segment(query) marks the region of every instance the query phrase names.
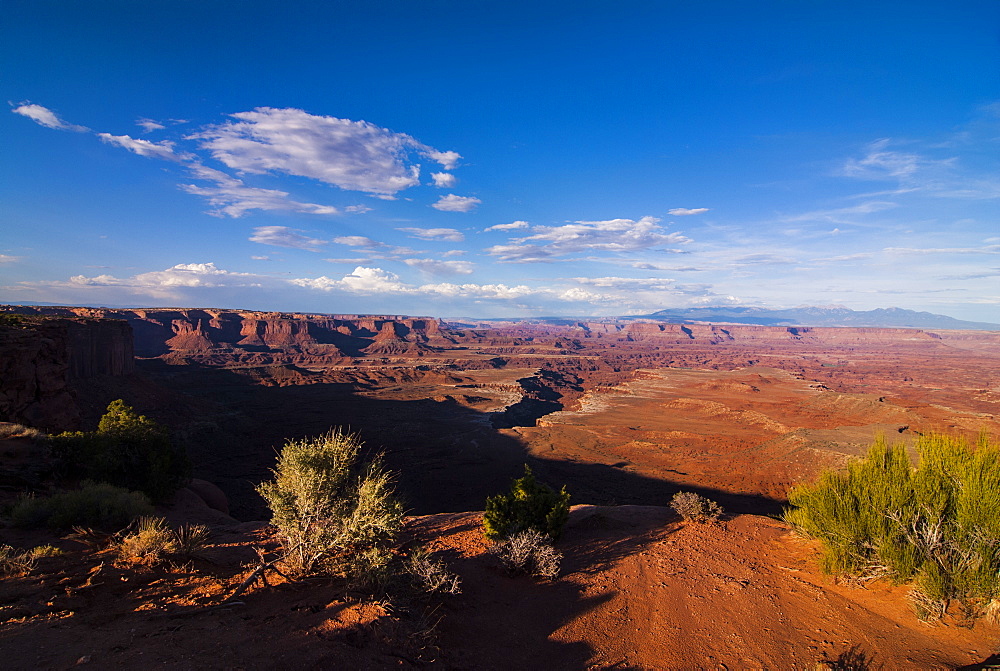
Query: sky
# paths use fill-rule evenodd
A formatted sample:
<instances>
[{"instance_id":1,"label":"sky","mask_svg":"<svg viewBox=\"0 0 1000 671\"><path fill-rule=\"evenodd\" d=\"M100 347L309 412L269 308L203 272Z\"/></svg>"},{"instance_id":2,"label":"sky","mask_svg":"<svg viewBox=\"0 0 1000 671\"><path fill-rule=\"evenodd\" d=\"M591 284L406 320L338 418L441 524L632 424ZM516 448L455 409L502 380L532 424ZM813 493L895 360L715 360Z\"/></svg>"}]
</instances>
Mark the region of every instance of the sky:
<instances>
[{"instance_id":1,"label":"sky","mask_svg":"<svg viewBox=\"0 0 1000 671\"><path fill-rule=\"evenodd\" d=\"M636 315L667 308L733 305L779 308L838 305L858 310L899 307L1000 324L1000 3L990 0L675 2L444 1L6 0L0 13L0 196L0 302L106 306L208 307L309 312L491 317Z\"/></svg>"}]
</instances>

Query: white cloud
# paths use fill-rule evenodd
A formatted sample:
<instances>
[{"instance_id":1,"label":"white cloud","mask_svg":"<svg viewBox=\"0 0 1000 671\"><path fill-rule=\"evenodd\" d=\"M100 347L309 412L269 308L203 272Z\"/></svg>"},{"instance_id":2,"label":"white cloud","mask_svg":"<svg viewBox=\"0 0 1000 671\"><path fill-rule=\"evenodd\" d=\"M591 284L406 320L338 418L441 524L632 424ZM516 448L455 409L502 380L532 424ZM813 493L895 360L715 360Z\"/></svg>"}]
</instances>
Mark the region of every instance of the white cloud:
<instances>
[{"instance_id":1,"label":"white cloud","mask_svg":"<svg viewBox=\"0 0 1000 671\"><path fill-rule=\"evenodd\" d=\"M916 154L889 150L890 139L884 138L871 143L868 147L866 155L859 159L849 159L843 167L843 173L848 176L871 179L877 179L909 177L918 171L923 161L920 156Z\"/></svg>"},{"instance_id":2,"label":"white cloud","mask_svg":"<svg viewBox=\"0 0 1000 671\"><path fill-rule=\"evenodd\" d=\"M183 287L212 287L235 284L244 286L257 284L254 274L232 272L217 268L213 262L203 263L178 264L166 270L138 274L130 278L121 279L107 274L90 277L81 275L70 277L69 284L81 286L109 286L128 287L138 289L149 289Z\"/></svg>"},{"instance_id":3,"label":"white cloud","mask_svg":"<svg viewBox=\"0 0 1000 671\"><path fill-rule=\"evenodd\" d=\"M565 225L552 227L538 226L533 228L534 235L513 239L512 244L491 246L486 252L506 262L531 262L550 261L562 256L588 251L600 251L616 253L647 249L665 244L686 244L691 240L678 233L664 233L662 228L658 225L659 219L647 216L637 221L628 219L618 219L603 221L580 221Z\"/></svg>"},{"instance_id":4,"label":"white cloud","mask_svg":"<svg viewBox=\"0 0 1000 671\"><path fill-rule=\"evenodd\" d=\"M430 206L440 211L459 212L469 212L482 202L480 199L473 197L464 197L453 194L449 194L445 196L441 196L437 202Z\"/></svg>"},{"instance_id":5,"label":"white cloud","mask_svg":"<svg viewBox=\"0 0 1000 671\"><path fill-rule=\"evenodd\" d=\"M700 214L709 211L709 208L696 208L692 209L686 208L674 208L669 210L668 209L668 214L676 216L687 216Z\"/></svg>"},{"instance_id":6,"label":"white cloud","mask_svg":"<svg viewBox=\"0 0 1000 671\"><path fill-rule=\"evenodd\" d=\"M429 259L407 258L402 261L409 266L414 267L425 272L435 275L442 275L471 274L474 269L474 263L467 261L444 261Z\"/></svg>"},{"instance_id":7,"label":"white cloud","mask_svg":"<svg viewBox=\"0 0 1000 671\"><path fill-rule=\"evenodd\" d=\"M259 107L254 110L230 115L238 121L212 126L189 137L202 141L200 145L228 167L244 172L255 173L277 172L315 179L344 189L391 196L399 191L419 184L419 166L410 162L413 154L423 155L452 168L459 157L455 152L440 152L420 143L408 135L394 132L366 122L310 114L302 110Z\"/></svg>"},{"instance_id":8,"label":"white cloud","mask_svg":"<svg viewBox=\"0 0 1000 671\"><path fill-rule=\"evenodd\" d=\"M269 261L271 260L269 256L263 255L252 255L251 258L253 260L265 261Z\"/></svg>"},{"instance_id":9,"label":"white cloud","mask_svg":"<svg viewBox=\"0 0 1000 671\"><path fill-rule=\"evenodd\" d=\"M342 245L357 247L367 247L371 248L386 247L385 243L383 243L376 241L364 236L341 236L333 239L333 242Z\"/></svg>"},{"instance_id":10,"label":"white cloud","mask_svg":"<svg viewBox=\"0 0 1000 671\"><path fill-rule=\"evenodd\" d=\"M344 208L345 212L353 214L363 214L372 211L372 208L364 205L351 205Z\"/></svg>"},{"instance_id":11,"label":"white cloud","mask_svg":"<svg viewBox=\"0 0 1000 671\"><path fill-rule=\"evenodd\" d=\"M300 231L282 226L264 226L253 228L254 233L249 239L250 241L263 244L314 251L319 251L317 247L324 245L325 241L304 236Z\"/></svg>"},{"instance_id":12,"label":"white cloud","mask_svg":"<svg viewBox=\"0 0 1000 671\"><path fill-rule=\"evenodd\" d=\"M456 168L461 155L456 152L452 151L441 152L430 148L424 148L422 153L429 158L437 162L447 170L452 170Z\"/></svg>"},{"instance_id":13,"label":"white cloud","mask_svg":"<svg viewBox=\"0 0 1000 671\"><path fill-rule=\"evenodd\" d=\"M448 250L440 255L444 257L461 256L466 254L466 250L455 249L453 250Z\"/></svg>"},{"instance_id":14,"label":"white cloud","mask_svg":"<svg viewBox=\"0 0 1000 671\"><path fill-rule=\"evenodd\" d=\"M86 127L68 123L59 118L56 114L47 108L37 104L27 103L23 103L13 109L12 112L26 117L45 127L61 130L80 132L86 132L90 130Z\"/></svg>"},{"instance_id":15,"label":"white cloud","mask_svg":"<svg viewBox=\"0 0 1000 671\"><path fill-rule=\"evenodd\" d=\"M411 237L426 240L442 240L456 242L464 241L464 236L460 231L450 228L431 228L427 229L412 227L397 228L395 229L406 233Z\"/></svg>"},{"instance_id":16,"label":"white cloud","mask_svg":"<svg viewBox=\"0 0 1000 671\"><path fill-rule=\"evenodd\" d=\"M495 231L513 230L527 228L529 227L529 222L519 220L510 223L493 225L483 230L484 232Z\"/></svg>"},{"instance_id":17,"label":"white cloud","mask_svg":"<svg viewBox=\"0 0 1000 671\"><path fill-rule=\"evenodd\" d=\"M288 192L247 186L242 181L217 170L196 163L189 166L191 172L198 179L214 182L215 186L179 185L184 192L205 197L214 209L208 213L218 216L241 217L249 210L280 211L289 211L322 215L338 214L338 210L331 206L309 203L303 203L290 200Z\"/></svg>"},{"instance_id":18,"label":"white cloud","mask_svg":"<svg viewBox=\"0 0 1000 671\"><path fill-rule=\"evenodd\" d=\"M0 254L0 264L5 263L13 263L19 261L22 257L4 254Z\"/></svg>"},{"instance_id":19,"label":"white cloud","mask_svg":"<svg viewBox=\"0 0 1000 671\"><path fill-rule=\"evenodd\" d=\"M127 135L116 136L108 133L97 133L98 137L106 143L119 146L141 156L152 158L157 158L170 161L181 161L193 158L191 154L178 154L174 152L174 143L167 141L156 143L147 140L131 138Z\"/></svg>"},{"instance_id":20,"label":"white cloud","mask_svg":"<svg viewBox=\"0 0 1000 671\"><path fill-rule=\"evenodd\" d=\"M358 266L352 273L338 280L323 276L316 278L303 278L290 280L291 283L302 287L326 291L338 290L361 294L398 293L410 293L414 288L401 282L398 275L379 268L373 268Z\"/></svg>"},{"instance_id":21,"label":"white cloud","mask_svg":"<svg viewBox=\"0 0 1000 671\"><path fill-rule=\"evenodd\" d=\"M434 186L440 188L447 188L455 186L457 182L456 177L452 174L444 172L440 172L436 173L431 173L431 177L433 180Z\"/></svg>"},{"instance_id":22,"label":"white cloud","mask_svg":"<svg viewBox=\"0 0 1000 671\"><path fill-rule=\"evenodd\" d=\"M991 255L1000 254L1000 245L989 245L978 248L907 248L895 247L885 248L883 251L890 254L909 255L936 255L959 254L986 254Z\"/></svg>"},{"instance_id":23,"label":"white cloud","mask_svg":"<svg viewBox=\"0 0 1000 671\"><path fill-rule=\"evenodd\" d=\"M135 121L136 125L140 126L146 133L158 130L164 129L165 125L150 119L142 118Z\"/></svg>"}]
</instances>

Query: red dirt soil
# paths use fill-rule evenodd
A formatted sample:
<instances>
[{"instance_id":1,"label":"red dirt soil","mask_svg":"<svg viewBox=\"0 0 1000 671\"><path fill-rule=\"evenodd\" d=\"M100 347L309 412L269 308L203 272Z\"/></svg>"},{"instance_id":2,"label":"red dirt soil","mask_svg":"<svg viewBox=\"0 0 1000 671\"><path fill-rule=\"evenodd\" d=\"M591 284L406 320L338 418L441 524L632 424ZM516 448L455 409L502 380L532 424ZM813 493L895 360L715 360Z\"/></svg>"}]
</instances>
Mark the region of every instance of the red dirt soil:
<instances>
[{"instance_id":1,"label":"red dirt soil","mask_svg":"<svg viewBox=\"0 0 1000 671\"><path fill-rule=\"evenodd\" d=\"M363 600L328 579L291 584L275 576L241 596L242 605L214 609L250 571L241 566L255 559L251 546L271 546L259 524L217 526L206 558L182 567L116 566L109 552L74 548L64 556L40 560L45 573L5 580L0 587L0 640L6 669L67 668L82 664L96 668L257 669L283 668L616 669L804 669L851 655L875 668L951 668L980 661L996 650L998 628L981 622L973 628L919 624L904 597L905 589L874 585L866 589L837 585L817 572L813 545L792 535L781 522L746 514L708 525L682 523L666 508L575 506L559 548L564 554L562 575L553 582L509 577L487 551L477 513L441 514L408 519L407 535L439 553L462 578L462 593L433 599Z\"/></svg>"}]
</instances>

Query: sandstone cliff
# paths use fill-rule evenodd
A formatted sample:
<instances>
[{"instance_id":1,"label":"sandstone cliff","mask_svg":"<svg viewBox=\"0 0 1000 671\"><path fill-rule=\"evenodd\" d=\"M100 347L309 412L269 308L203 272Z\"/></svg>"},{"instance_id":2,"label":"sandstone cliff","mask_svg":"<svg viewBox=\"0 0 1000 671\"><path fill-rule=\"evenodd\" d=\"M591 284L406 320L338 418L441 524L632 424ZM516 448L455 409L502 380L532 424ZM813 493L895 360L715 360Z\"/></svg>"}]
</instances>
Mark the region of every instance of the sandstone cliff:
<instances>
[{"instance_id":1,"label":"sandstone cliff","mask_svg":"<svg viewBox=\"0 0 1000 671\"><path fill-rule=\"evenodd\" d=\"M19 324L0 326L0 421L16 422L51 431L77 428L80 413L72 389L73 382L106 375L121 376L135 371L131 329L125 321L101 319L28 319Z\"/></svg>"}]
</instances>

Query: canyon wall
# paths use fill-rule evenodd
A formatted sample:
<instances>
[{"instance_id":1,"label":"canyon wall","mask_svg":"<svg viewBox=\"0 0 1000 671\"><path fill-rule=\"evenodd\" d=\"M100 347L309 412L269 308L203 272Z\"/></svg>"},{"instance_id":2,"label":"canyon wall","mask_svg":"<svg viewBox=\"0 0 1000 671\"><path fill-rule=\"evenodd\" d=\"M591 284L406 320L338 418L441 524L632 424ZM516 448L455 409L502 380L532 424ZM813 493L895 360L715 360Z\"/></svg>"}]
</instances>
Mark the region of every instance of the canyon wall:
<instances>
[{"instance_id":1,"label":"canyon wall","mask_svg":"<svg viewBox=\"0 0 1000 671\"><path fill-rule=\"evenodd\" d=\"M135 367L131 329L127 323L119 320L74 318L29 319L0 326L0 421L16 422L50 431L78 428L80 414L72 387L74 382L104 376L123 376L133 372Z\"/></svg>"},{"instance_id":2,"label":"canyon wall","mask_svg":"<svg viewBox=\"0 0 1000 671\"><path fill-rule=\"evenodd\" d=\"M251 365L292 364L301 365L331 365L365 356L420 356L427 351L454 344L435 319L385 315L329 315L209 309L116 309L65 307L3 306L3 310L24 314L125 320L133 329L135 355L142 358L162 357L174 363L191 362L220 365L231 363Z\"/></svg>"}]
</instances>

